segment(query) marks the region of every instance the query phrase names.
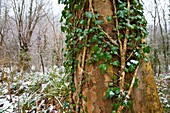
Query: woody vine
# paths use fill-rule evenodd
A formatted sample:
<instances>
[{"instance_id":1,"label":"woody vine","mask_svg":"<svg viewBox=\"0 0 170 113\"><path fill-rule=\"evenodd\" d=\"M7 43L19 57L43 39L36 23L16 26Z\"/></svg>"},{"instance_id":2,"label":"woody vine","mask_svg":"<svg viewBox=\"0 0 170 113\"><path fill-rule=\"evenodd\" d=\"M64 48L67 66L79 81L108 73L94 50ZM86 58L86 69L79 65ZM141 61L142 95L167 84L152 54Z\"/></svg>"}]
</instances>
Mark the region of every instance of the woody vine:
<instances>
[{"instance_id":1,"label":"woody vine","mask_svg":"<svg viewBox=\"0 0 170 113\"><path fill-rule=\"evenodd\" d=\"M147 22L146 21L143 14L143 7L142 3L138 0L112 0L114 16L107 16L106 18L108 22L113 21L116 23L112 26L112 30L115 35L114 37L109 35L102 27L103 20L99 17L101 16L98 12L94 10L93 4L93 0L60 0L58 1L66 6L62 12L62 16L61 21L65 24L61 28L62 31L66 33L66 45L67 47L65 56L68 60L64 64L69 75L68 78L70 81L70 88L71 94L73 98L72 103L73 104L71 108L77 112L81 112L81 100L86 99L82 94L82 87L86 80L85 74L90 75L91 74L85 71L85 64L92 64L96 62L101 62L98 67L103 75L106 72L109 66L111 66L118 69L119 71L114 73L114 74L111 78L112 82L107 84L109 88L106 91L105 98L113 100L113 109L112 113L120 113L124 109L126 109L132 105L130 97L133 88L137 86L139 81L137 77L137 72L139 67L142 60L148 61L147 55L150 51L150 47L146 45L145 38L148 33L146 29ZM90 50L90 59L86 60L87 50ZM78 69L78 75L74 74ZM78 76L75 84L74 80ZM126 78L131 77L130 81ZM117 58L115 61L115 57Z\"/></svg>"}]
</instances>

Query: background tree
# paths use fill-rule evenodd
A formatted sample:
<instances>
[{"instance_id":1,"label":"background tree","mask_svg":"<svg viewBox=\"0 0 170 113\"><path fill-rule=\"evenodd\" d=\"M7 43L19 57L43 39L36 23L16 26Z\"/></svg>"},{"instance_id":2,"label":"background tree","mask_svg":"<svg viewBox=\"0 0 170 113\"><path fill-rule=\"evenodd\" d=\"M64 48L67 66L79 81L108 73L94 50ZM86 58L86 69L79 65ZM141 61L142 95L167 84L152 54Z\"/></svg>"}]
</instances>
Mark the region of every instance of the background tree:
<instances>
[{"instance_id":1,"label":"background tree","mask_svg":"<svg viewBox=\"0 0 170 113\"><path fill-rule=\"evenodd\" d=\"M146 113L155 112L163 113L163 111L158 96L151 67L146 54L150 52L150 47L146 45L145 37L147 36L146 23L143 13L143 8L141 3L137 0L130 1L130 0L125 1L115 0L88 0L78 1L70 0L61 2L65 4L65 9L62 13L63 17L60 19L64 21L65 26L61 27L62 31L67 32L66 40L67 46L67 50L66 54L67 58L67 62L65 62L66 69L70 76L71 84L70 88L71 92L70 104L73 112L105 113L136 112L134 113L142 112ZM138 85L138 88L133 87Z\"/></svg>"},{"instance_id":2,"label":"background tree","mask_svg":"<svg viewBox=\"0 0 170 113\"><path fill-rule=\"evenodd\" d=\"M28 71L33 64L35 66L37 70L41 70L42 64L40 56L40 53L37 44L39 43L38 38L38 36L41 40L41 44L43 44L46 39L47 46L44 51L42 47L41 50L41 55L43 59L44 63L44 67L48 67L56 65L61 66L64 59L63 56L63 52L61 52L61 51L64 46L64 39L62 34L60 30L59 14L53 11L52 5L50 0L49 1L35 0L23 0L2 0L1 15L1 52L1 67L6 66L8 67L9 65L16 66L20 69L19 70L26 68L27 68ZM43 37L46 36L46 38ZM58 57L53 57L56 56Z\"/></svg>"},{"instance_id":3,"label":"background tree","mask_svg":"<svg viewBox=\"0 0 170 113\"><path fill-rule=\"evenodd\" d=\"M17 36L19 41L20 51L20 63L22 67L23 65L23 69L25 69L29 67L30 56L29 53L29 49L31 45L30 42L36 26L37 24L45 15L43 12L44 8L46 7L46 3L42 2L43 1L34 0L28 1L30 2L24 0L20 1L16 0L14 0L12 1L13 5L13 9L15 16L14 20L16 24L17 28L18 36ZM28 8L30 9L27 9Z\"/></svg>"},{"instance_id":4,"label":"background tree","mask_svg":"<svg viewBox=\"0 0 170 113\"><path fill-rule=\"evenodd\" d=\"M148 39L151 41L148 41L149 45L151 45L151 55L150 55L152 66L154 70L154 74L156 75L157 74L159 75L163 73L168 73L169 71L169 46L170 48L169 41L169 29L168 24L169 19L168 14L168 5L169 1L167 0L163 1L163 2L159 0L151 0L149 4L145 4L149 2L147 1L144 0L145 5L145 9L147 13L145 14L151 19L148 19L149 27L150 35L149 33ZM148 5L151 4L153 5Z\"/></svg>"}]
</instances>

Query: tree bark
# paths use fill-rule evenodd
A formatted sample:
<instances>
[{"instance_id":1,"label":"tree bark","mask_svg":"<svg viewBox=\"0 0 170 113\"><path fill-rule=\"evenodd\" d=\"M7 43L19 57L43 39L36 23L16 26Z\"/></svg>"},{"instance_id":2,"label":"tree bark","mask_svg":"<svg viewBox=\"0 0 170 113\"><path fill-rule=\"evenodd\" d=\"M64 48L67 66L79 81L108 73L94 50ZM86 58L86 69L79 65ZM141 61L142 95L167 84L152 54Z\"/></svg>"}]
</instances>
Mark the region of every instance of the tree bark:
<instances>
[{"instance_id":1,"label":"tree bark","mask_svg":"<svg viewBox=\"0 0 170 113\"><path fill-rule=\"evenodd\" d=\"M94 8L89 8L92 13L96 12L100 14L99 19L104 21L102 24L97 27L102 28L105 35L104 42L110 41L114 45L119 46L119 55L115 55L111 57L113 61L117 60L121 61L121 67L120 65L121 70L117 67L111 65L107 62L108 67L105 73L102 73L98 66L105 61L101 60L89 64L88 62L91 58L91 52L94 45L92 43L88 49L85 45L80 52L76 52L74 57L76 58L73 62L75 65L77 60L78 63L74 73L72 75L75 88L75 92L71 95L73 107L73 112L80 113L113 113L113 108L112 106L115 101L114 99L105 99L106 94L106 90L109 88L108 84L113 83L112 76L118 76L117 85L119 85L121 90L126 90L124 82L132 81L132 84L128 91L128 95L132 100L132 107L129 109L123 109L126 107L122 105L118 108L118 113L163 113L163 109L158 96L156 86L154 79L153 73L149 62L142 61L135 71L133 76L129 73L125 73L124 69L126 64L125 65L125 61L130 59L125 54L129 54L126 47L127 45L127 39L123 38L122 40L118 40L119 43L113 41L117 39L118 35L119 36L117 32L113 31L113 27L114 28L118 27L115 18L110 21L107 20L107 16L114 17L115 15L115 9L114 5L119 1L105 0L90 0L85 2L90 7ZM134 80L137 76L140 82L138 88L133 88ZM125 31L128 36L131 31L127 28ZM130 8L130 2L131 1L127 0L127 7ZM85 37L87 42L90 37L91 38L89 34L89 37ZM78 40L79 44L85 43ZM88 21L86 28L88 29L88 23L92 21ZM109 49L105 49L102 51L109 51ZM88 11L84 8L84 12ZM124 94L120 93L120 97ZM79 14L78 12L74 14ZM121 46L121 42L123 43ZM130 24L130 22L127 23Z\"/></svg>"},{"instance_id":2,"label":"tree bark","mask_svg":"<svg viewBox=\"0 0 170 113\"><path fill-rule=\"evenodd\" d=\"M158 96L157 89L154 78L153 72L150 63L143 62L140 67L138 71L137 75L140 81L138 87L133 90L132 97L133 103L133 107L132 111L135 113L163 113L163 108L161 104Z\"/></svg>"}]
</instances>

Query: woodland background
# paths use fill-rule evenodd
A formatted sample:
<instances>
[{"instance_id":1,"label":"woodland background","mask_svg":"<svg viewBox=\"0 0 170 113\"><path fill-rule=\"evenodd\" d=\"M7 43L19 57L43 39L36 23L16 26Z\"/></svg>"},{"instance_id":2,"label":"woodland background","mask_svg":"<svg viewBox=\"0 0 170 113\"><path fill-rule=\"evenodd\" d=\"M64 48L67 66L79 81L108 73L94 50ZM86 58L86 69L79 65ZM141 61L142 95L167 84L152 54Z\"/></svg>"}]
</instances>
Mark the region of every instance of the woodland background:
<instances>
[{"instance_id":1,"label":"woodland background","mask_svg":"<svg viewBox=\"0 0 170 113\"><path fill-rule=\"evenodd\" d=\"M51 111L60 112L58 108L66 108L70 105L65 100L65 96L69 93L67 88L68 84L65 79L67 75L64 74L64 70L63 63L65 61L64 57L65 43L65 34L61 33L60 26L63 24L60 21L62 6L57 5L57 1L45 0L0 0L0 72L1 70L0 79L0 112L19 112L23 111L28 112L32 112L36 109L38 111ZM150 59L154 73L158 88L160 98L167 113L170 111L170 41L170 0L143 0L146 18L148 22L148 28L149 34L147 38L147 42L151 48Z\"/></svg>"}]
</instances>

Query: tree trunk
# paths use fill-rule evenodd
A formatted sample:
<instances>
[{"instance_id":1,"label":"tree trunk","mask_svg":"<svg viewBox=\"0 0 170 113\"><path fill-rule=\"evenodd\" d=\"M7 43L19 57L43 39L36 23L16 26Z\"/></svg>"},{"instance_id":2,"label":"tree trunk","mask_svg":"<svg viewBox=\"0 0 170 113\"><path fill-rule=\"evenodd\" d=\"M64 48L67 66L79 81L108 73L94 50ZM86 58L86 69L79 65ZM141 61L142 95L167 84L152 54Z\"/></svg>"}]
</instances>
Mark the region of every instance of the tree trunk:
<instances>
[{"instance_id":1,"label":"tree trunk","mask_svg":"<svg viewBox=\"0 0 170 113\"><path fill-rule=\"evenodd\" d=\"M31 59L28 46L26 44L22 46L20 50L20 52L19 56L20 54L19 59L19 66L21 70L22 68L22 71L29 71L30 69L30 64L29 64L31 60Z\"/></svg>"},{"instance_id":2,"label":"tree trunk","mask_svg":"<svg viewBox=\"0 0 170 113\"><path fill-rule=\"evenodd\" d=\"M139 84L138 88L134 89L132 94L133 104L133 109L132 109L134 113L163 113L163 109L158 96L157 91L157 90L154 78L153 72L151 68L151 64L149 63L143 62L140 67L137 75L140 81Z\"/></svg>"},{"instance_id":3,"label":"tree trunk","mask_svg":"<svg viewBox=\"0 0 170 113\"><path fill-rule=\"evenodd\" d=\"M149 113L163 113L163 109L159 100L152 70L149 62L145 62L146 59L144 54L149 52L148 48L144 46L140 47L140 44L145 44L144 38L147 35L142 35L142 39L137 42L133 41L137 39L133 38L129 39L131 34L136 33L133 37L138 37L137 32L141 32L138 34L147 34L139 30L134 29L132 25L135 24L139 27L144 26L146 27L145 24L140 24L133 20L130 21L130 16L138 15L133 12L133 14L130 13L131 6L135 7L139 5L139 1L133 1L133 2L129 0L121 2L120 0L88 0L86 1L78 2L70 1L70 5L68 2L65 2L66 6L65 10L67 11L62 14L69 12L73 15L70 19L64 15L66 19L66 25L71 25L67 23L70 21L72 26L70 27L67 26L65 31L68 33L66 42L67 44L67 58L68 60L65 64L67 71L69 71L72 79L71 88L71 100L72 112L81 113ZM78 34L83 32L86 33L84 37ZM120 23L126 23L121 29L120 27ZM131 47L129 43L137 43ZM120 8L128 7L124 10ZM135 81L139 78L139 83ZM132 101L132 107L129 106ZM98 12L99 16L95 17ZM135 84L139 85L135 88ZM142 57L137 54L138 52ZM126 13L122 12L126 10ZM120 15L118 17L118 11ZM133 65L129 64L133 62ZM125 6L120 6L123 4ZM96 36L98 37L96 41ZM89 32L85 32L89 30Z\"/></svg>"}]
</instances>

